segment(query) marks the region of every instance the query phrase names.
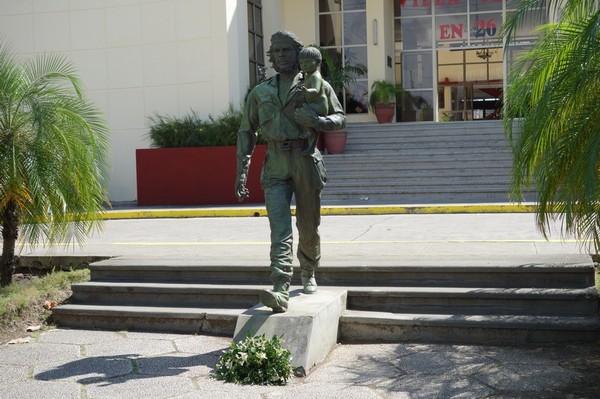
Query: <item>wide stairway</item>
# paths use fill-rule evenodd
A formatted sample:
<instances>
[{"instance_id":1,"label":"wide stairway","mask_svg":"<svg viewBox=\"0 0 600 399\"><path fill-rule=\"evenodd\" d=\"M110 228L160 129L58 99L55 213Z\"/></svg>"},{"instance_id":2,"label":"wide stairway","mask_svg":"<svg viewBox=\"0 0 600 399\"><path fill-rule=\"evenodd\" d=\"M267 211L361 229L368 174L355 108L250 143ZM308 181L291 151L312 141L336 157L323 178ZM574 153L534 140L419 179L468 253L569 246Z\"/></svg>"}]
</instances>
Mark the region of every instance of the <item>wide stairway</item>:
<instances>
[{"instance_id":1,"label":"wide stairway","mask_svg":"<svg viewBox=\"0 0 600 399\"><path fill-rule=\"evenodd\" d=\"M594 266L587 256L573 255L559 255L507 261L504 257L477 257L401 260L392 265L320 266L317 276L320 287L333 286L347 291L347 306L339 320L338 334L340 342L432 342L486 344L522 344L552 342L595 341L599 338L598 295L594 287ZM91 281L74 285L70 303L54 308L53 320L64 327L216 334L233 336L237 317L258 302L259 291L267 288L268 271L262 266L244 265L232 266L204 264L200 261L148 260L128 260L115 258L91 264ZM293 280L291 306L301 287L299 281Z\"/></svg>"},{"instance_id":2,"label":"wide stairway","mask_svg":"<svg viewBox=\"0 0 600 399\"><path fill-rule=\"evenodd\" d=\"M348 140L344 154L326 155L325 160L328 173L328 182L322 195L324 205L365 204L431 204L474 203L508 203L511 179L512 157L503 128L502 121L471 121L459 122L435 123L431 122L384 124L350 123L348 127ZM533 201L534 197L528 193L521 201Z\"/></svg>"}]
</instances>

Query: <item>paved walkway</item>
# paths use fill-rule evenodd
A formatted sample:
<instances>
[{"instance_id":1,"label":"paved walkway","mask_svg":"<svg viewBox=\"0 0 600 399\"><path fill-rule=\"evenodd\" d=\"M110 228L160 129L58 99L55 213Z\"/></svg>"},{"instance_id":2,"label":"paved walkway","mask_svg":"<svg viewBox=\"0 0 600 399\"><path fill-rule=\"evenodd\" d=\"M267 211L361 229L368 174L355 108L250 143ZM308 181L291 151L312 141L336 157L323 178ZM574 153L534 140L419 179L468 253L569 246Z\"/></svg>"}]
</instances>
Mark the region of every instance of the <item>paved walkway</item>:
<instances>
[{"instance_id":1,"label":"paved walkway","mask_svg":"<svg viewBox=\"0 0 600 399\"><path fill-rule=\"evenodd\" d=\"M599 398L600 350L594 345L569 345L522 348L412 344L383 344L339 345L306 378L294 378L284 387L240 386L215 381L210 376L221 353L230 343L230 337L222 337L74 330L54 330L35 336L31 343L0 347L0 398L88 399L147 398L410 398ZM554 233L547 242L536 229L532 213L505 213L383 214L324 216L322 225L323 265L391 263L398 259L444 259L488 256L498 259L515 256L534 259L585 254L578 243ZM103 232L95 235L82 247L24 248L22 254L38 256L114 256L137 258L187 258L225 264L235 262L268 263L268 224L266 218L211 214L182 218L181 210L161 210L161 217L147 209L147 219L130 219L116 213L106 224Z\"/></svg>"},{"instance_id":2,"label":"paved walkway","mask_svg":"<svg viewBox=\"0 0 600 399\"><path fill-rule=\"evenodd\" d=\"M197 398L226 399L317 398L321 399L442 398L600 398L598 382L600 351L595 345L536 348L514 348L410 344L339 345L330 354L326 361L312 370L306 378L293 378L285 387L233 385L214 380L211 376L222 350L227 349L230 339L220 337L71 330L59 330L42 333L33 343L0 347L0 397L4 399L42 398L47 399L154 399L169 398L186 399Z\"/></svg>"}]
</instances>

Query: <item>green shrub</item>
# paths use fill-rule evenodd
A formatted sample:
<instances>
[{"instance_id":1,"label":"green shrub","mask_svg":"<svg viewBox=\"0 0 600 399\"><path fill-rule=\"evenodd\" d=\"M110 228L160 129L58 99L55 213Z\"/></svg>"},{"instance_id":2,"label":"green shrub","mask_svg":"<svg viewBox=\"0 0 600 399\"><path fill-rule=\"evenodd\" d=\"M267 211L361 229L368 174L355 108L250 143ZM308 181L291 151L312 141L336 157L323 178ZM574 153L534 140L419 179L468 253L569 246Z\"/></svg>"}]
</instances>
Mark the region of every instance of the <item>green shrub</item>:
<instances>
[{"instance_id":1,"label":"green shrub","mask_svg":"<svg viewBox=\"0 0 600 399\"><path fill-rule=\"evenodd\" d=\"M282 338L274 335L270 340L266 339L264 334L257 336L248 335L245 340L238 343L232 342L229 350L225 351L216 367L216 379L234 383L264 385L285 385L292 372L291 363L291 354L289 350L282 347Z\"/></svg>"},{"instance_id":2,"label":"green shrub","mask_svg":"<svg viewBox=\"0 0 600 399\"><path fill-rule=\"evenodd\" d=\"M242 118L242 112L236 109L230 104L228 110L216 118L210 114L207 120L203 120L194 110L190 114L182 117L164 116L156 114L148 118L150 131L148 135L151 141L151 147L158 148L193 147L228 146L236 145L237 141L237 134ZM264 143L260 134L258 143Z\"/></svg>"}]
</instances>

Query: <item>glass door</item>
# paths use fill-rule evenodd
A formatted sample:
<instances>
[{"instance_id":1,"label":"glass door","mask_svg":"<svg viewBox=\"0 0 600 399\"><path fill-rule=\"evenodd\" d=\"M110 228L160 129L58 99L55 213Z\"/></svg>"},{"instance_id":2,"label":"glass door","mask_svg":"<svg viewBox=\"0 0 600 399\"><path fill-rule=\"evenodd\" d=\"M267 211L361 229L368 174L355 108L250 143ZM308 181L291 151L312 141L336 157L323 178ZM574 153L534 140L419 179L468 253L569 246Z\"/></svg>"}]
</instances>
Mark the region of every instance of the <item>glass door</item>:
<instances>
[{"instance_id":1,"label":"glass door","mask_svg":"<svg viewBox=\"0 0 600 399\"><path fill-rule=\"evenodd\" d=\"M503 54L501 48L484 48L486 49L454 50L437 50L438 66L437 70L438 82L438 121L474 120L483 119L499 119L503 87Z\"/></svg>"}]
</instances>

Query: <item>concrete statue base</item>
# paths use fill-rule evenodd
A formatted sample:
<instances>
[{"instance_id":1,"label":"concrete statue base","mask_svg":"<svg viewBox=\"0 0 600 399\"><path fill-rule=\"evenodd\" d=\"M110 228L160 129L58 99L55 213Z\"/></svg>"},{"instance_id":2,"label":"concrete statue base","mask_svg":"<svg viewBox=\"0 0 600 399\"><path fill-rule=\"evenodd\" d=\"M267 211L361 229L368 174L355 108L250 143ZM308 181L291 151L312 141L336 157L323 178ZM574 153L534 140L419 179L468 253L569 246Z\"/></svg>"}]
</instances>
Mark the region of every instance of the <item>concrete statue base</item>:
<instances>
[{"instance_id":1,"label":"concrete statue base","mask_svg":"<svg viewBox=\"0 0 600 399\"><path fill-rule=\"evenodd\" d=\"M241 314L238 318L233 339L237 342L245 339L249 331L253 335L264 335L268 338L275 336L282 336L283 346L291 351L292 359L292 367L297 370L303 370L307 373L311 367L322 361L337 342L339 319L346 306L347 291L341 289L319 287L318 293L311 295L302 294L301 290L291 291L288 311L284 313L274 314L271 309L260 304Z\"/></svg>"}]
</instances>

